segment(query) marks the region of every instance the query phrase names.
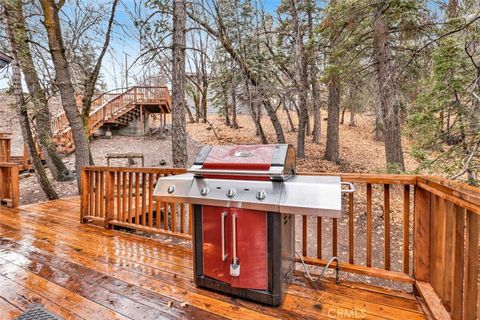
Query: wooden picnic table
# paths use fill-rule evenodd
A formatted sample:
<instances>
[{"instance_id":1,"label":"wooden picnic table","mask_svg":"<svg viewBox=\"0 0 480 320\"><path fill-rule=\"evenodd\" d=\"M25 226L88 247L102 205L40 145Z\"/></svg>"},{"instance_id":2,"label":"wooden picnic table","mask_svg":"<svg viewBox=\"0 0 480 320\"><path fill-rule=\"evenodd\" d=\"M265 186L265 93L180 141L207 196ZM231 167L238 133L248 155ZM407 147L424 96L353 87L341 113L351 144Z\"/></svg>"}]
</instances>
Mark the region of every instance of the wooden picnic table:
<instances>
[{"instance_id":1,"label":"wooden picnic table","mask_svg":"<svg viewBox=\"0 0 480 320\"><path fill-rule=\"evenodd\" d=\"M118 154L107 154L106 156L107 162L107 166L110 166L110 159L141 159L142 165L143 168L144 166L144 154L142 153L120 153Z\"/></svg>"}]
</instances>

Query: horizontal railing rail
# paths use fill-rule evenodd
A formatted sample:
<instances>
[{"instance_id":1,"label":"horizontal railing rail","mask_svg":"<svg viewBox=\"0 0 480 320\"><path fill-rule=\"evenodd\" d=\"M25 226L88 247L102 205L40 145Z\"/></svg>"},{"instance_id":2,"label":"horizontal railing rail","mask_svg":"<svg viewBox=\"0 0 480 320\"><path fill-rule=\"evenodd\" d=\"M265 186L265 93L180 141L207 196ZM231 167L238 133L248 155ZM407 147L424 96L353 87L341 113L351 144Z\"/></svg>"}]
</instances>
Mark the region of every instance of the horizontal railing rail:
<instances>
[{"instance_id":1,"label":"horizontal railing rail","mask_svg":"<svg viewBox=\"0 0 480 320\"><path fill-rule=\"evenodd\" d=\"M308 266L324 266L331 256L338 256L341 271L412 285L423 298L432 318L477 319L480 215L480 189L436 177L408 175L370 174L354 174L342 173L334 175L340 176L342 181L354 184L356 192L343 195L343 216L337 219L306 216L299 212L296 217L298 234L296 248ZM191 239L192 210L187 203L163 203L153 200L152 195L157 180L162 176L186 173L185 169L90 167L82 169L81 222L101 222L108 228L115 226ZM323 173L304 173L311 175L333 175Z\"/></svg>"}]
</instances>

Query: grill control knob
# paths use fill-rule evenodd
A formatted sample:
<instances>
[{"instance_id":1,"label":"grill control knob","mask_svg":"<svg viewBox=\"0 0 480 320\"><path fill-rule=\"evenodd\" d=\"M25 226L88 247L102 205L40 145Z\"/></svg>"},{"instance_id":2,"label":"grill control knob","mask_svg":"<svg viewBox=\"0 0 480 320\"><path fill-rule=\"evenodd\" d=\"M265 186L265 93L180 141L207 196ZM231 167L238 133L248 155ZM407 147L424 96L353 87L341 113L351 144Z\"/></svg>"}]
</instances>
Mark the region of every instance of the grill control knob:
<instances>
[{"instance_id":1,"label":"grill control knob","mask_svg":"<svg viewBox=\"0 0 480 320\"><path fill-rule=\"evenodd\" d=\"M226 196L230 198L233 198L236 194L236 190L233 188L231 188L227 190Z\"/></svg>"},{"instance_id":2,"label":"grill control knob","mask_svg":"<svg viewBox=\"0 0 480 320\"><path fill-rule=\"evenodd\" d=\"M257 192L256 195L257 200L261 200L260 201L265 199L266 197L266 192L263 190L261 190Z\"/></svg>"},{"instance_id":3,"label":"grill control knob","mask_svg":"<svg viewBox=\"0 0 480 320\"><path fill-rule=\"evenodd\" d=\"M203 187L200 189L200 193L202 196L206 196L208 194L209 190L209 188L207 187Z\"/></svg>"},{"instance_id":4,"label":"grill control knob","mask_svg":"<svg viewBox=\"0 0 480 320\"><path fill-rule=\"evenodd\" d=\"M175 191L175 186L173 185L169 185L167 189L167 191L170 195L171 194Z\"/></svg>"}]
</instances>

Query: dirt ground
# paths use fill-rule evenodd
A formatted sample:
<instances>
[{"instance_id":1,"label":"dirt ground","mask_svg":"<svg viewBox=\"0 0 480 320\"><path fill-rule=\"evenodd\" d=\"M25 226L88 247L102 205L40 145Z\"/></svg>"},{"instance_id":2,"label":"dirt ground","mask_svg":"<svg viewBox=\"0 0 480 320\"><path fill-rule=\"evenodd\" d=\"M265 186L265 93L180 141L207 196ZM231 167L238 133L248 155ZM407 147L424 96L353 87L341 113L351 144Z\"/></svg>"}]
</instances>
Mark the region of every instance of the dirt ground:
<instances>
[{"instance_id":1,"label":"dirt ground","mask_svg":"<svg viewBox=\"0 0 480 320\"><path fill-rule=\"evenodd\" d=\"M171 152L171 136L168 135L161 138L149 136L139 137L131 137L115 136L110 139L97 139L92 141L91 146L91 151L96 165L102 166L107 164L106 159L106 155L110 153L129 153L127 152L142 153L144 156L145 166L150 167L172 167ZM21 204L26 204L39 202L47 200L39 187L34 173L23 173L20 178ZM78 194L76 180L65 182L53 182L56 190L60 197L74 196ZM189 164L191 164L197 152L201 148L202 144L188 137L187 142L189 157ZM141 166L141 160L134 160L135 164L129 164L126 159L113 159L109 162L111 166ZM73 154L64 158L64 162L70 170L74 170L74 164L75 158ZM164 166L159 163L165 161Z\"/></svg>"}]
</instances>

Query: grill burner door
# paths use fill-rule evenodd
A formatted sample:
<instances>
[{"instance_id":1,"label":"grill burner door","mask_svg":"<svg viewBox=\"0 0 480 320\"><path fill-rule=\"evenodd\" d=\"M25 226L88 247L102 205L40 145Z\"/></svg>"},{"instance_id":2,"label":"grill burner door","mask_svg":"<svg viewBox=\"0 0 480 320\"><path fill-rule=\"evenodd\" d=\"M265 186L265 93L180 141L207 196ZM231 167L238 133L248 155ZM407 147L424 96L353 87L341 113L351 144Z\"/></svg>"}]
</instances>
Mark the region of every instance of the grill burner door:
<instances>
[{"instance_id":1,"label":"grill burner door","mask_svg":"<svg viewBox=\"0 0 480 320\"><path fill-rule=\"evenodd\" d=\"M239 277L232 277L231 284L232 287L266 290L268 285L267 272L267 228L266 224L267 216L266 212L233 208L230 209L232 228L232 253L235 245L238 262L241 268ZM234 226L236 231L234 236L233 230Z\"/></svg>"},{"instance_id":2,"label":"grill burner door","mask_svg":"<svg viewBox=\"0 0 480 320\"><path fill-rule=\"evenodd\" d=\"M212 278L229 284L233 287L262 290L267 290L268 286L267 257L267 213L261 211L209 206L203 206L203 266L205 275ZM230 271L231 265L236 263L240 265L240 272L238 276L231 276Z\"/></svg>"},{"instance_id":3,"label":"grill burner door","mask_svg":"<svg viewBox=\"0 0 480 320\"><path fill-rule=\"evenodd\" d=\"M229 218L229 209L225 208L210 206L203 206L203 249L204 273L211 278L228 283L230 282L230 276L229 271L231 257L229 242L227 236L230 232L231 221Z\"/></svg>"}]
</instances>

